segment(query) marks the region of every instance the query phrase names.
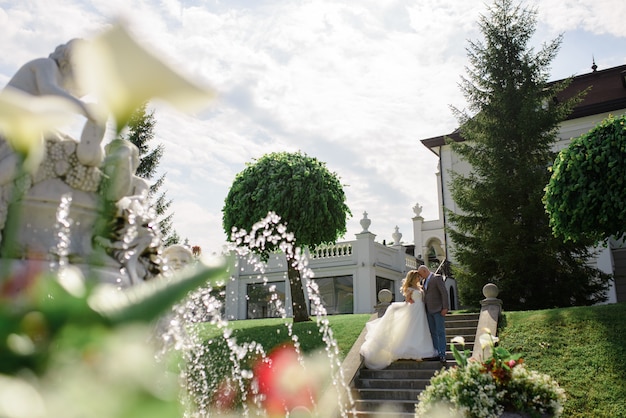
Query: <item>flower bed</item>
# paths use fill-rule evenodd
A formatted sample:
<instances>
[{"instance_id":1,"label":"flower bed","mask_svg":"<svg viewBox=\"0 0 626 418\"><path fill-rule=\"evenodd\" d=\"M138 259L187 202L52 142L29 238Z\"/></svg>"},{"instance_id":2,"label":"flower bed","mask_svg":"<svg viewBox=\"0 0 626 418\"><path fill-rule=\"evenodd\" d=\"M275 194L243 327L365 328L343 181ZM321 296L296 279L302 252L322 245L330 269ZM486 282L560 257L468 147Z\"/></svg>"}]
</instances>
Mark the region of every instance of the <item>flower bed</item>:
<instances>
[{"instance_id":1,"label":"flower bed","mask_svg":"<svg viewBox=\"0 0 626 418\"><path fill-rule=\"evenodd\" d=\"M546 416L557 417L561 415L566 398L564 390L549 376L526 368L520 355L512 355L504 348L494 346L498 339L487 332L480 337L480 343L483 350L490 348L491 355L483 361L469 358L469 350L459 351L454 344L464 345L463 337L455 337L450 344L458 365L454 367L437 372L430 381L430 385L420 394L416 411L417 417L429 417L433 416L467 418L496 418L507 412L517 412L524 413L531 417L541 417Z\"/></svg>"}]
</instances>

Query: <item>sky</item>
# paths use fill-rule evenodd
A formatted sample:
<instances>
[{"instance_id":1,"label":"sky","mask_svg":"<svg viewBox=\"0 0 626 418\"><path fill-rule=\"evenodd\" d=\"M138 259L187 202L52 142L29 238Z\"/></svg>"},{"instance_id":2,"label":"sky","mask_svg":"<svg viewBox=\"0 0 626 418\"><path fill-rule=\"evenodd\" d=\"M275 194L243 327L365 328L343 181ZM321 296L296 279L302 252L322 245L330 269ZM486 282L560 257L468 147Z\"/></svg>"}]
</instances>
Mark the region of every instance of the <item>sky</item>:
<instances>
[{"instance_id":1,"label":"sky","mask_svg":"<svg viewBox=\"0 0 626 418\"><path fill-rule=\"evenodd\" d=\"M220 252L226 239L221 220L223 203L236 174L265 153L300 151L325 163L342 181L351 213L343 240L353 240L362 229L359 222L366 211L377 241L391 242L396 225L403 235L401 242L412 243L412 208L419 203L425 220L436 220L439 212L436 186L437 158L419 140L450 133L458 126L451 108L463 109L467 106L458 86L466 71L468 42L482 40L477 21L491 3L480 0L245 0L0 0L0 89L26 61L47 56L56 46L74 38L92 38L119 20L125 21L136 40L180 73L219 92L216 100L198 113L184 114L160 102L152 105L156 122L153 145L164 144L158 175L167 174L163 188L172 202L175 230L192 245L200 245L204 254ZM589 72L594 59L599 70L626 64L626 3L622 0L539 0L522 4L537 8L537 30L532 42L535 48L563 34L560 50L550 69L551 81Z\"/></svg>"}]
</instances>

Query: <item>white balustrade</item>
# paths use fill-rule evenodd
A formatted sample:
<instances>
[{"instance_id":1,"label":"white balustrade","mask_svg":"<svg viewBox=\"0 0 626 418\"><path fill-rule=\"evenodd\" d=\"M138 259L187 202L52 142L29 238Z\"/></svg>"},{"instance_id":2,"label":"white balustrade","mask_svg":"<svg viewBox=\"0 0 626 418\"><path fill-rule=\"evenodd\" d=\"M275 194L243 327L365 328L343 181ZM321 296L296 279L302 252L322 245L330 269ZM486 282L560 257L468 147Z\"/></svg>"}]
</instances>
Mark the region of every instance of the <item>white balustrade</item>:
<instances>
[{"instance_id":1,"label":"white balustrade","mask_svg":"<svg viewBox=\"0 0 626 418\"><path fill-rule=\"evenodd\" d=\"M338 243L336 244L325 244L319 245L314 248L310 252L311 259L315 259L330 258L340 257L351 256L353 251L352 244L348 243Z\"/></svg>"}]
</instances>

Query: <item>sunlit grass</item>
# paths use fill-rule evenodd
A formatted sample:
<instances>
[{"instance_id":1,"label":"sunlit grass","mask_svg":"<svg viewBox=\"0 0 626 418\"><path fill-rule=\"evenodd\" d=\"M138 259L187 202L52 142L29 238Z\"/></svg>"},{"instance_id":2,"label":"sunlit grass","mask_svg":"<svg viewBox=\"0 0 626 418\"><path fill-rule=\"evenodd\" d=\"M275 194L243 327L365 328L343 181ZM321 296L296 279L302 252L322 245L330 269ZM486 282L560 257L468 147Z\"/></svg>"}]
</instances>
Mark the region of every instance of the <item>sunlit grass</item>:
<instances>
[{"instance_id":1,"label":"sunlit grass","mask_svg":"<svg viewBox=\"0 0 626 418\"><path fill-rule=\"evenodd\" d=\"M308 322L302 322L293 324L291 319L272 318L264 319L231 321L228 326L233 330L232 336L237 339L238 344L255 341L263 346L266 353L272 348L291 341L287 324L293 325L293 334L298 337L302 352L306 353L326 347L320 330L315 318ZM337 343L340 357L344 359L372 314L357 314L355 315L333 315L327 317L330 328ZM205 339L217 338L223 331L209 324L196 324L197 330Z\"/></svg>"},{"instance_id":2,"label":"sunlit grass","mask_svg":"<svg viewBox=\"0 0 626 418\"><path fill-rule=\"evenodd\" d=\"M520 312L504 312L503 325L499 332L500 344L511 352L522 353L528 368L551 375L565 389L568 398L563 416L569 418L598 417L626 417L626 386L623 379L626 374L626 303L608 305ZM289 341L284 319L239 320L229 323L238 342L257 340L267 350ZM341 359L345 357L369 318L370 314L328 316L328 322L339 347ZM313 351L324 346L316 322L298 323L293 326L294 334L298 335L303 352ZM207 338L216 337L221 331L202 323L199 327Z\"/></svg>"},{"instance_id":3,"label":"sunlit grass","mask_svg":"<svg viewBox=\"0 0 626 418\"><path fill-rule=\"evenodd\" d=\"M522 353L529 368L548 374L555 378L566 391L568 399L565 405L563 416L568 418L583 417L626 417L626 386L623 381L626 371L626 303L610 305L505 313L505 324L500 334L500 344L510 351Z\"/></svg>"}]
</instances>

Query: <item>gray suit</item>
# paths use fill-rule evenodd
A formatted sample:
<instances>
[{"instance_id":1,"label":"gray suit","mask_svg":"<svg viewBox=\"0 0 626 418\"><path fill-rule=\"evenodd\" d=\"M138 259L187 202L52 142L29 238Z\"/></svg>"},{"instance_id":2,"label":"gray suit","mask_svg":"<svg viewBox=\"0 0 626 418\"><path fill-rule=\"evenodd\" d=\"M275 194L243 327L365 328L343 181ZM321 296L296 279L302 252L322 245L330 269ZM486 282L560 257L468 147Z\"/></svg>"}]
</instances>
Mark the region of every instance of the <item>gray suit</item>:
<instances>
[{"instance_id":1,"label":"gray suit","mask_svg":"<svg viewBox=\"0 0 626 418\"><path fill-rule=\"evenodd\" d=\"M424 300L426 308L429 313L439 312L443 309L449 309L449 298L442 275L431 274L428 286L425 290L424 295ZM426 280L424 280L421 286L425 285Z\"/></svg>"},{"instance_id":2,"label":"gray suit","mask_svg":"<svg viewBox=\"0 0 626 418\"><path fill-rule=\"evenodd\" d=\"M433 344L438 353L439 358L445 362L447 345L445 329L445 317L440 313L444 309L449 310L449 300L448 295L442 275L436 275L431 273L423 282L425 307L427 312L427 318Z\"/></svg>"}]
</instances>

